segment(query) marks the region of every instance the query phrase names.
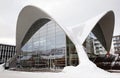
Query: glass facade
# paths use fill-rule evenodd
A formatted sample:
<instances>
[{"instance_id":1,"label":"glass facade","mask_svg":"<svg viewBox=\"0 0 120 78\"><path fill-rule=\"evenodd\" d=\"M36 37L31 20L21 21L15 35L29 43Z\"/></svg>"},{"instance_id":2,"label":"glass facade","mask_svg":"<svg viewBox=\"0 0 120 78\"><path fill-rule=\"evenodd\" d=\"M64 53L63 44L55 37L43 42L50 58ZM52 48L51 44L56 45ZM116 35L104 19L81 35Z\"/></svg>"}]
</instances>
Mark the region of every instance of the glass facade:
<instances>
[{"instance_id":1,"label":"glass facade","mask_svg":"<svg viewBox=\"0 0 120 78\"><path fill-rule=\"evenodd\" d=\"M107 50L105 48L98 39L93 32L91 32L86 39L83 45L86 52L90 60L98 66L96 67L99 67L106 70L110 70L112 68L112 64L115 58L116 57L109 52L107 52Z\"/></svg>"},{"instance_id":2,"label":"glass facade","mask_svg":"<svg viewBox=\"0 0 120 78\"><path fill-rule=\"evenodd\" d=\"M34 68L45 69L61 69L66 66L71 65L75 66L78 65L78 56L74 45L66 35L62 29L53 21L51 21L47 23L43 26L37 31L36 32L25 44L25 45L22 46L21 51L22 51L20 56L18 60L19 60L19 64L18 62L20 68L32 68L36 69Z\"/></svg>"}]
</instances>

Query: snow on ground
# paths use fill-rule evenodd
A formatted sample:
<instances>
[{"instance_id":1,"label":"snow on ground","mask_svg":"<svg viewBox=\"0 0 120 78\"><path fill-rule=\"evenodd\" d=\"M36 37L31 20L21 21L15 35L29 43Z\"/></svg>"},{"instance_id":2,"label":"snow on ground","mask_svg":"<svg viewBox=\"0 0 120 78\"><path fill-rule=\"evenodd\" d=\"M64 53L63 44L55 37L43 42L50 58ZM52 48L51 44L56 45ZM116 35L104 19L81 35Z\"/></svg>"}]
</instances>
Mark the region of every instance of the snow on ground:
<instances>
[{"instance_id":1,"label":"snow on ground","mask_svg":"<svg viewBox=\"0 0 120 78\"><path fill-rule=\"evenodd\" d=\"M66 67L62 70L64 71L59 73L47 72L27 72L15 71L3 70L3 65L0 65L0 78L120 78L120 73L110 73L105 71L101 69L96 67L95 65L91 66L92 65L87 65L87 69L86 66L80 65L79 65L76 67L71 66L67 67Z\"/></svg>"}]
</instances>

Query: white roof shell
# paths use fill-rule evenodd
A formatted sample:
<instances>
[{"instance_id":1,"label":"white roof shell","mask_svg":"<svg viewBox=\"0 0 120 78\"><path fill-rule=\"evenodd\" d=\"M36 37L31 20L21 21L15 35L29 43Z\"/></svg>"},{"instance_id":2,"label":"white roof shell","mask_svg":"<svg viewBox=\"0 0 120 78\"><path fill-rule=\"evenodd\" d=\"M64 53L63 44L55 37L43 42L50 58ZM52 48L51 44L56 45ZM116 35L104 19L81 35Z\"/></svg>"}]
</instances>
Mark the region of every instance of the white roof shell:
<instances>
[{"instance_id":1,"label":"white roof shell","mask_svg":"<svg viewBox=\"0 0 120 78\"><path fill-rule=\"evenodd\" d=\"M101 8L101 5L105 6L108 5L109 7L109 2L108 4L104 4L99 2L100 0L99 1L95 0L91 1L85 0L84 1L74 0L68 1L70 0L62 0L58 1L52 0L51 1L47 1L49 2L45 4L45 2L43 1L40 3L33 3L30 5L24 7L21 11L18 18L17 27L16 39L17 51L20 51L21 43L23 40L25 36L25 35L34 22L41 18L47 18L56 21L56 22L65 32L71 40L72 40L76 47L79 57L80 62L81 64L85 64L90 61L88 59L88 58L84 50L83 49L82 45L88 35L97 23L98 23L98 21L101 26L101 30L102 28L103 32L106 42L107 46L107 50L109 51L111 43L112 36L114 27L114 14L112 10L112 8Z\"/></svg>"}]
</instances>

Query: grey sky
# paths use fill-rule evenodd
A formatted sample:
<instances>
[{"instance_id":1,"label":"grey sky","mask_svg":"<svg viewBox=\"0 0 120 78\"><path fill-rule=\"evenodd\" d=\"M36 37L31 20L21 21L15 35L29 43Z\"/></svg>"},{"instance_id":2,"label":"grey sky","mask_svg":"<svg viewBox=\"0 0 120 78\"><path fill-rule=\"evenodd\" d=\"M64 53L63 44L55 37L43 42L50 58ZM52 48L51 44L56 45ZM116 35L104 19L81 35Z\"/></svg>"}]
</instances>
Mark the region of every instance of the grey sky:
<instances>
[{"instance_id":1,"label":"grey sky","mask_svg":"<svg viewBox=\"0 0 120 78\"><path fill-rule=\"evenodd\" d=\"M16 26L17 18L21 9L26 5L33 3L39 3L40 1L44 1L44 3L46 3L50 1L50 0L2 0L0 2L0 43L11 44L15 45L15 40ZM111 6L108 6L113 8L115 12L116 18L115 26L114 35L116 35L120 34L120 30L119 32L120 26L120 7L119 9L120 0L104 0L99 0L99 2L101 1L102 4L102 2L104 3L108 2L109 1L109 2ZM51 0L52 3L52 1L56 1L55 0ZM104 8L104 6L103 7L102 5L100 6ZM83 0L79 0L81 1Z\"/></svg>"},{"instance_id":2,"label":"grey sky","mask_svg":"<svg viewBox=\"0 0 120 78\"><path fill-rule=\"evenodd\" d=\"M0 10L1 8L0 13L0 43L11 44L15 45L15 39L16 25L17 19L19 12L22 7L22 5L23 7L25 3L24 0L23 1L21 0L1 0L0 3Z\"/></svg>"}]
</instances>

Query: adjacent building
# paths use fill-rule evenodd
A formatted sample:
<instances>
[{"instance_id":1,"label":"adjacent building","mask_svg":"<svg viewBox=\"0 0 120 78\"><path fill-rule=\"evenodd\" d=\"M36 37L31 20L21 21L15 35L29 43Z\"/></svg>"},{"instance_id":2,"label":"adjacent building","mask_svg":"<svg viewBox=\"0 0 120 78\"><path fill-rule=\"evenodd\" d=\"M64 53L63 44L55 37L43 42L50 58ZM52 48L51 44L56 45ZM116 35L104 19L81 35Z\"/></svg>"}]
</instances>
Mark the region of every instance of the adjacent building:
<instances>
[{"instance_id":1,"label":"adjacent building","mask_svg":"<svg viewBox=\"0 0 120 78\"><path fill-rule=\"evenodd\" d=\"M119 54L120 56L120 35L115 36L113 38L113 42L115 54Z\"/></svg>"},{"instance_id":2,"label":"adjacent building","mask_svg":"<svg viewBox=\"0 0 120 78\"><path fill-rule=\"evenodd\" d=\"M0 64L7 62L7 61L15 55L16 51L15 46L14 45L0 44Z\"/></svg>"},{"instance_id":3,"label":"adjacent building","mask_svg":"<svg viewBox=\"0 0 120 78\"><path fill-rule=\"evenodd\" d=\"M91 54L96 56L99 55L106 54L107 52L103 46L93 33L90 33L85 41L84 45L85 47L86 52L88 55L89 57Z\"/></svg>"},{"instance_id":4,"label":"adjacent building","mask_svg":"<svg viewBox=\"0 0 120 78\"><path fill-rule=\"evenodd\" d=\"M106 54L107 52L105 49L101 44L98 39L93 39L94 54L97 55Z\"/></svg>"}]
</instances>

